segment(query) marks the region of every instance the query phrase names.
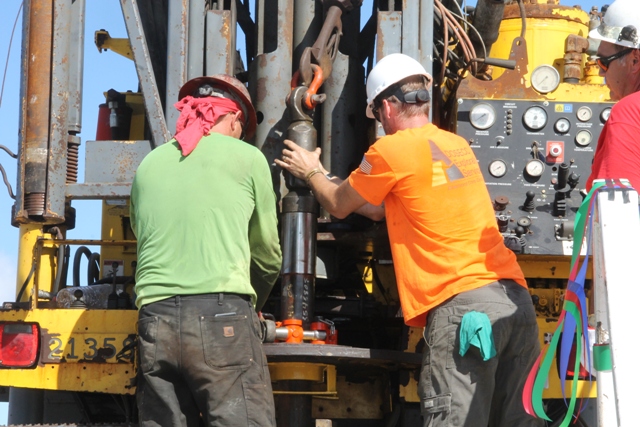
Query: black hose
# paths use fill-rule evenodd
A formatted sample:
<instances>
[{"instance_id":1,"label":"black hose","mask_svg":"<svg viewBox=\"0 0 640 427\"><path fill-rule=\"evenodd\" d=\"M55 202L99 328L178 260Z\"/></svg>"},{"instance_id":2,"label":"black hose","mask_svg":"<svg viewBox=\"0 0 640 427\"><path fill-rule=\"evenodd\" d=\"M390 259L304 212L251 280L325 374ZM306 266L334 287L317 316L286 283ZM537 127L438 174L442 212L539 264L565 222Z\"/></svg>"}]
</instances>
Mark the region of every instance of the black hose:
<instances>
[{"instance_id":1,"label":"black hose","mask_svg":"<svg viewBox=\"0 0 640 427\"><path fill-rule=\"evenodd\" d=\"M66 287L66 272L68 260L68 245L59 245L57 253L57 257L56 276L54 282L53 293L56 294L61 288ZM61 284L64 283L64 285Z\"/></svg>"},{"instance_id":2,"label":"black hose","mask_svg":"<svg viewBox=\"0 0 640 427\"><path fill-rule=\"evenodd\" d=\"M21 299L23 294L35 271L36 265L34 260L32 267L27 277L18 294L16 300L16 302L20 302L20 298Z\"/></svg>"},{"instance_id":3,"label":"black hose","mask_svg":"<svg viewBox=\"0 0 640 427\"><path fill-rule=\"evenodd\" d=\"M15 193L14 195L12 187L8 179L6 173L4 169L0 163L0 173L6 186L10 197L15 200L16 198Z\"/></svg>"},{"instance_id":4,"label":"black hose","mask_svg":"<svg viewBox=\"0 0 640 427\"><path fill-rule=\"evenodd\" d=\"M61 288L66 288L67 286L68 275L68 271L70 256L70 247L69 245L65 245L64 258L63 266L64 266L62 273L61 280L60 279Z\"/></svg>"},{"instance_id":5,"label":"black hose","mask_svg":"<svg viewBox=\"0 0 640 427\"><path fill-rule=\"evenodd\" d=\"M520 37L524 39L525 38L526 28L526 12L523 0L517 0L518 2L522 23L521 33Z\"/></svg>"},{"instance_id":6,"label":"black hose","mask_svg":"<svg viewBox=\"0 0 640 427\"><path fill-rule=\"evenodd\" d=\"M73 267L73 287L80 287L80 266L83 253L89 260L92 254L90 250L85 246L80 246L76 251L74 256Z\"/></svg>"},{"instance_id":7,"label":"black hose","mask_svg":"<svg viewBox=\"0 0 640 427\"><path fill-rule=\"evenodd\" d=\"M87 285L91 285L98 281L100 276L100 254L93 252L89 258L89 262L87 274Z\"/></svg>"},{"instance_id":8,"label":"black hose","mask_svg":"<svg viewBox=\"0 0 640 427\"><path fill-rule=\"evenodd\" d=\"M15 159L17 159L17 155L11 151L8 147L5 146L0 144L0 149L1 149L6 152L9 156Z\"/></svg>"}]
</instances>

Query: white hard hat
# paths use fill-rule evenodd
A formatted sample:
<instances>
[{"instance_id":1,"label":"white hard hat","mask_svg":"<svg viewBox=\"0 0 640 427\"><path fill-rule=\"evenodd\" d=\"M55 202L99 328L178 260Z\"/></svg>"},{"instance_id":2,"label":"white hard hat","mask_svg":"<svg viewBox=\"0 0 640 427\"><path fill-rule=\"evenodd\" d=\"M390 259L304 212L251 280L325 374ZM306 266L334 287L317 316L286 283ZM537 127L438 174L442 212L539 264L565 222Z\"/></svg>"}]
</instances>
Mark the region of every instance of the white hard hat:
<instances>
[{"instance_id":1,"label":"white hard hat","mask_svg":"<svg viewBox=\"0 0 640 427\"><path fill-rule=\"evenodd\" d=\"M589 33L589 37L593 39L612 43L617 45L634 48L640 48L639 38L640 24L640 5L638 0L617 0L608 7L598 27Z\"/></svg>"},{"instance_id":2,"label":"white hard hat","mask_svg":"<svg viewBox=\"0 0 640 427\"><path fill-rule=\"evenodd\" d=\"M407 55L399 53L394 53L386 56L379 61L371 71L368 76L366 85L367 97L367 104L366 115L370 118L375 118L372 111L374 99L386 89L398 82L408 77L416 75L421 75L426 77L430 84L432 77L418 61Z\"/></svg>"}]
</instances>

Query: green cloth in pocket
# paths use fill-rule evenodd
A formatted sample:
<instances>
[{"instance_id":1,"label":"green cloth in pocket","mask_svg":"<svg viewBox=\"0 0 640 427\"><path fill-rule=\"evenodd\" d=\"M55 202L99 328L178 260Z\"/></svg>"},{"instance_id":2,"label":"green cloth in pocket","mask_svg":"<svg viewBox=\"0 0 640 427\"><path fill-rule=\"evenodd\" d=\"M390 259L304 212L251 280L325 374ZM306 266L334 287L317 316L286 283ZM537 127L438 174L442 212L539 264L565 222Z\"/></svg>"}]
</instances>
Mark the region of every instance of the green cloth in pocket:
<instances>
[{"instance_id":1,"label":"green cloth in pocket","mask_svg":"<svg viewBox=\"0 0 640 427\"><path fill-rule=\"evenodd\" d=\"M496 351L492 331L492 327L488 316L484 313L473 311L467 313L462 317L459 335L460 339L460 355L465 356L471 344L479 349L484 361L487 361L496 355Z\"/></svg>"}]
</instances>

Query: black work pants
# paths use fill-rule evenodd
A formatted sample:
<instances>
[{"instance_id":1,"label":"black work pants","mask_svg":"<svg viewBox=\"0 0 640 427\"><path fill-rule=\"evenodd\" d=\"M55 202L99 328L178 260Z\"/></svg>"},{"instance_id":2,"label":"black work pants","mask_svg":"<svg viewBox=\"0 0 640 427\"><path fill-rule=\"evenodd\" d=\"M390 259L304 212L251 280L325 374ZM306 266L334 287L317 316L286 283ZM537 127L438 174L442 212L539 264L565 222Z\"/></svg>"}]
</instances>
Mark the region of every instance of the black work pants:
<instances>
[{"instance_id":1,"label":"black work pants","mask_svg":"<svg viewBox=\"0 0 640 427\"><path fill-rule=\"evenodd\" d=\"M248 297L230 294L206 294L208 295L178 296L143 306L140 310L138 324L140 362L137 395L140 426L199 426L201 417L205 426L226 427L275 427L275 413L269 372L262 346L259 320Z\"/></svg>"}]
</instances>

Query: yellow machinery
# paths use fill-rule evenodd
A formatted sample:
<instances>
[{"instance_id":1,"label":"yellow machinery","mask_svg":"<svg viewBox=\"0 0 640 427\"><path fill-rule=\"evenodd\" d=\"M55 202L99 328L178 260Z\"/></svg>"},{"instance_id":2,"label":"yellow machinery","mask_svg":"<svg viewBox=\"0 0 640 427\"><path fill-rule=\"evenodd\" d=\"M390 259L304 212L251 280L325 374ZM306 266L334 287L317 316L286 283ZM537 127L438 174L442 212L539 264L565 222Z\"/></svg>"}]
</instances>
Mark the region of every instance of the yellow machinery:
<instances>
[{"instance_id":1,"label":"yellow machinery","mask_svg":"<svg viewBox=\"0 0 640 427\"><path fill-rule=\"evenodd\" d=\"M306 141L323 148L323 164L334 174L345 179L381 130L364 116L364 81L376 57L401 51L419 59L434 75L432 121L467 138L481 165L506 245L518 255L537 311L541 344L550 339L562 306L573 242L573 222L598 138L611 107L608 92L593 61L594 49L585 38L591 25L597 25L600 15L546 1L498 2L480 0L474 11L462 10L456 1L375 1L367 22L359 0L301 2L256 0L253 15L247 2L157 2L150 0L121 1L129 39L112 39L104 29L95 33L98 49L108 49L134 60L140 81L140 93L107 92L95 141L85 143L85 180L77 182L79 138L73 124L73 82L79 79L66 65L78 60L70 42L82 22L84 0L65 4L48 0L25 1L24 58L23 99L18 192L11 221L21 230L16 299L0 309L0 387L10 387L11 422L18 424L77 423L135 424L135 396L135 239L129 226L128 195L137 164L151 149L169 139L176 116L171 108L181 84L189 77L226 72L247 82L259 117L255 143L272 164L295 112L286 106L294 83L308 87L318 66L327 74L313 107L297 118L316 127L318 139ZM315 251L310 274L285 269L263 311L286 323L287 334L300 329L300 340L265 344L273 382L279 427L340 426L366 427L420 425L417 383L423 345L422 331L403 326L385 225L352 216L341 222L320 213L311 232L298 236ZM76 221L72 205L75 199L103 200L101 240L70 240L65 237ZM556 366L544 395L550 412L559 418L564 407ZM588 381L589 366L580 372L580 396L594 398L596 381ZM312 307L309 318L295 319L297 297ZM285 181L274 165L274 187L279 196L286 197ZM243 60L236 52L236 31L239 26L246 35ZM33 23L51 22L50 34ZM282 246L300 244L283 236ZM289 291L295 301L287 308Z\"/></svg>"}]
</instances>

